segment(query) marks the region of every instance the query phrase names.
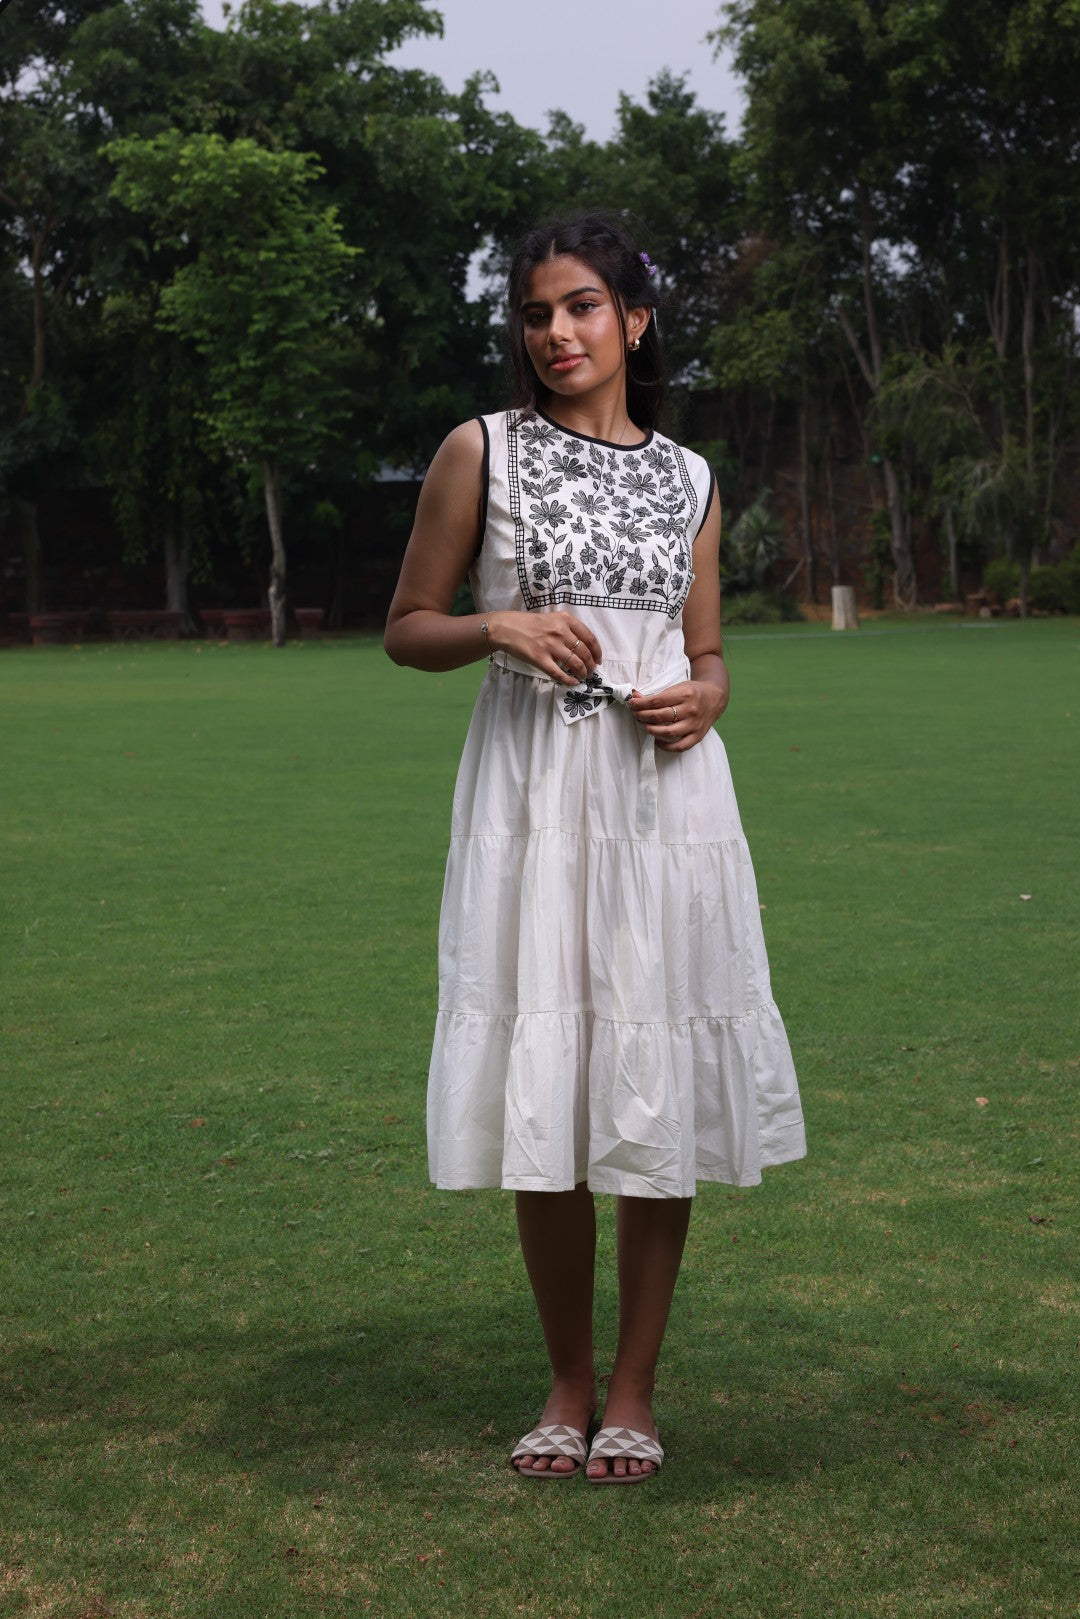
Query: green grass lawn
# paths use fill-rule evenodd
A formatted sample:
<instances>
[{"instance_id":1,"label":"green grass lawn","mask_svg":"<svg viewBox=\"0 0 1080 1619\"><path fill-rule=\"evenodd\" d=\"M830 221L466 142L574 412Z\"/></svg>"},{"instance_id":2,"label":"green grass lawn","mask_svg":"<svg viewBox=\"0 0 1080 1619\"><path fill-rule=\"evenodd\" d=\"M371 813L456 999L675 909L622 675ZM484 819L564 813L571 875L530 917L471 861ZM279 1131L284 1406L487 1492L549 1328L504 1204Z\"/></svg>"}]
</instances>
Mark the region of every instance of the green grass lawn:
<instances>
[{"instance_id":1,"label":"green grass lawn","mask_svg":"<svg viewBox=\"0 0 1080 1619\"><path fill-rule=\"evenodd\" d=\"M287 647L97 646L0 654L0 1013L2 1021L0 1616L297 1619L315 1616L833 1616L1080 1615L1078 1377L1077 820L1080 624L1061 621L733 631L728 648L735 697L723 725L759 880L774 980L801 1074L810 1154L750 1191L706 1187L699 1196L666 1351L658 1412L669 1460L657 1481L635 1491L517 1482L505 1458L543 1403L545 1366L505 1193L433 1193L423 1150L424 1081L434 1007L436 922L454 771L480 668L434 677L394 668L368 640ZM610 1206L604 1205L600 1354L613 1343Z\"/></svg>"}]
</instances>

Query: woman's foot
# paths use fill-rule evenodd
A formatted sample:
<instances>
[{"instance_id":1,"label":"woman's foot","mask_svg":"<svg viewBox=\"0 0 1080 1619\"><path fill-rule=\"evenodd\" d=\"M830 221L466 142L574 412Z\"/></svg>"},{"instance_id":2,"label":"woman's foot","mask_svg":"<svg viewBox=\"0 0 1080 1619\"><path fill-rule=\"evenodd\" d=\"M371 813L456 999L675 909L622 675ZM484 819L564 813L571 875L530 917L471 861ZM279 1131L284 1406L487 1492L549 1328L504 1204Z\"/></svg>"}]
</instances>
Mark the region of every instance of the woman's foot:
<instances>
[{"instance_id":1,"label":"woman's foot","mask_svg":"<svg viewBox=\"0 0 1080 1619\"><path fill-rule=\"evenodd\" d=\"M610 1382L602 1423L605 1429L625 1428L653 1439L658 1438L652 1410L651 1391L635 1390L619 1383L614 1373ZM650 1460L619 1457L612 1458L596 1457L589 1460L586 1470L587 1476L592 1481L603 1479L610 1471L615 1477L632 1476L650 1476L657 1471L657 1464Z\"/></svg>"},{"instance_id":2,"label":"woman's foot","mask_svg":"<svg viewBox=\"0 0 1080 1619\"><path fill-rule=\"evenodd\" d=\"M537 1426L562 1425L586 1437L596 1410L595 1383L556 1378L553 1384L551 1394ZM512 1458L512 1464L522 1475L540 1475L549 1471L554 1475L567 1475L580 1470L581 1464L570 1456L536 1456L529 1452Z\"/></svg>"}]
</instances>

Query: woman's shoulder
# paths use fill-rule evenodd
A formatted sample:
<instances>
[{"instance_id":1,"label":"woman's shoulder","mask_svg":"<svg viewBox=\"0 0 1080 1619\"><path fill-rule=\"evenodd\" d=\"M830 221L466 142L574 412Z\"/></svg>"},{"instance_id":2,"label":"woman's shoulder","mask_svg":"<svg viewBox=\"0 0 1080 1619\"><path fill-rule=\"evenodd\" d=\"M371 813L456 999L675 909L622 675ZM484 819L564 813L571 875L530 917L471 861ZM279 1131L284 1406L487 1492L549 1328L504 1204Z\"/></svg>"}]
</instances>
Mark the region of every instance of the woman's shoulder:
<instances>
[{"instance_id":1,"label":"woman's shoulder","mask_svg":"<svg viewBox=\"0 0 1080 1619\"><path fill-rule=\"evenodd\" d=\"M483 418L475 417L457 425L448 433L439 446L429 466L429 475L432 470L455 472L480 465L486 452L487 434Z\"/></svg>"}]
</instances>

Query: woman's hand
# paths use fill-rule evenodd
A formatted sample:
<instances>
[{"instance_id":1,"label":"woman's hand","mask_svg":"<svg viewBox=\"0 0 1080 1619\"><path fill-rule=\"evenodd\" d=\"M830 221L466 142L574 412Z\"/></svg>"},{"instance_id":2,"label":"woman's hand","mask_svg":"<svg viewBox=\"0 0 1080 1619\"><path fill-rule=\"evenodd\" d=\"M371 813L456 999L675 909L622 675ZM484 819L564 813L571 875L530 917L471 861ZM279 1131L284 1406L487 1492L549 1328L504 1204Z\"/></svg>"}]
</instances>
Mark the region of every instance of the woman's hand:
<instances>
[{"instance_id":1,"label":"woman's hand","mask_svg":"<svg viewBox=\"0 0 1080 1619\"><path fill-rule=\"evenodd\" d=\"M492 650L501 650L531 665L555 682L572 687L578 685L600 665L601 649L596 636L582 621L565 611L545 613L507 610L487 614L487 639Z\"/></svg>"},{"instance_id":2,"label":"woman's hand","mask_svg":"<svg viewBox=\"0 0 1080 1619\"><path fill-rule=\"evenodd\" d=\"M639 724L654 737L657 746L668 751L686 751L701 741L727 706L729 691L727 672L720 658L710 655L708 672L701 671L705 678L693 678L647 696L635 693L627 705Z\"/></svg>"}]
</instances>

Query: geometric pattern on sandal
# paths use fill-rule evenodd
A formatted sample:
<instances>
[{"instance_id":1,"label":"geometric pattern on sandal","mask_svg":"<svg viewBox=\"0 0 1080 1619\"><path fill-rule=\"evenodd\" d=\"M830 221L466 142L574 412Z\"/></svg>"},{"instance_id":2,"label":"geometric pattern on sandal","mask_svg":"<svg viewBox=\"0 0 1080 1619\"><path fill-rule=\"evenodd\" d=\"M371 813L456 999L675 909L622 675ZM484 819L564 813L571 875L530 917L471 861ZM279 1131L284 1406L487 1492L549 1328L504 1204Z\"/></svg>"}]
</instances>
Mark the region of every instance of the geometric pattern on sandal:
<instances>
[{"instance_id":1,"label":"geometric pattern on sandal","mask_svg":"<svg viewBox=\"0 0 1080 1619\"><path fill-rule=\"evenodd\" d=\"M650 1436L624 1427L604 1427L599 1430L590 1449L588 1460L605 1459L611 1461L619 1459L654 1463L654 1471L650 1473L631 1473L617 1474L610 1468L605 1475L598 1477L586 1475L590 1484L637 1484L655 1477L663 1462L664 1452L658 1441Z\"/></svg>"},{"instance_id":2,"label":"geometric pattern on sandal","mask_svg":"<svg viewBox=\"0 0 1080 1619\"><path fill-rule=\"evenodd\" d=\"M566 1458L574 1461L576 1465L571 1471L554 1471L549 1468L539 1471L529 1468L514 1468L520 1477L554 1481L572 1478L580 1471L586 1460L587 1448L584 1435L578 1430L563 1424L548 1424L536 1428L523 1437L510 1456L511 1466L518 1457L526 1455L551 1458Z\"/></svg>"}]
</instances>

